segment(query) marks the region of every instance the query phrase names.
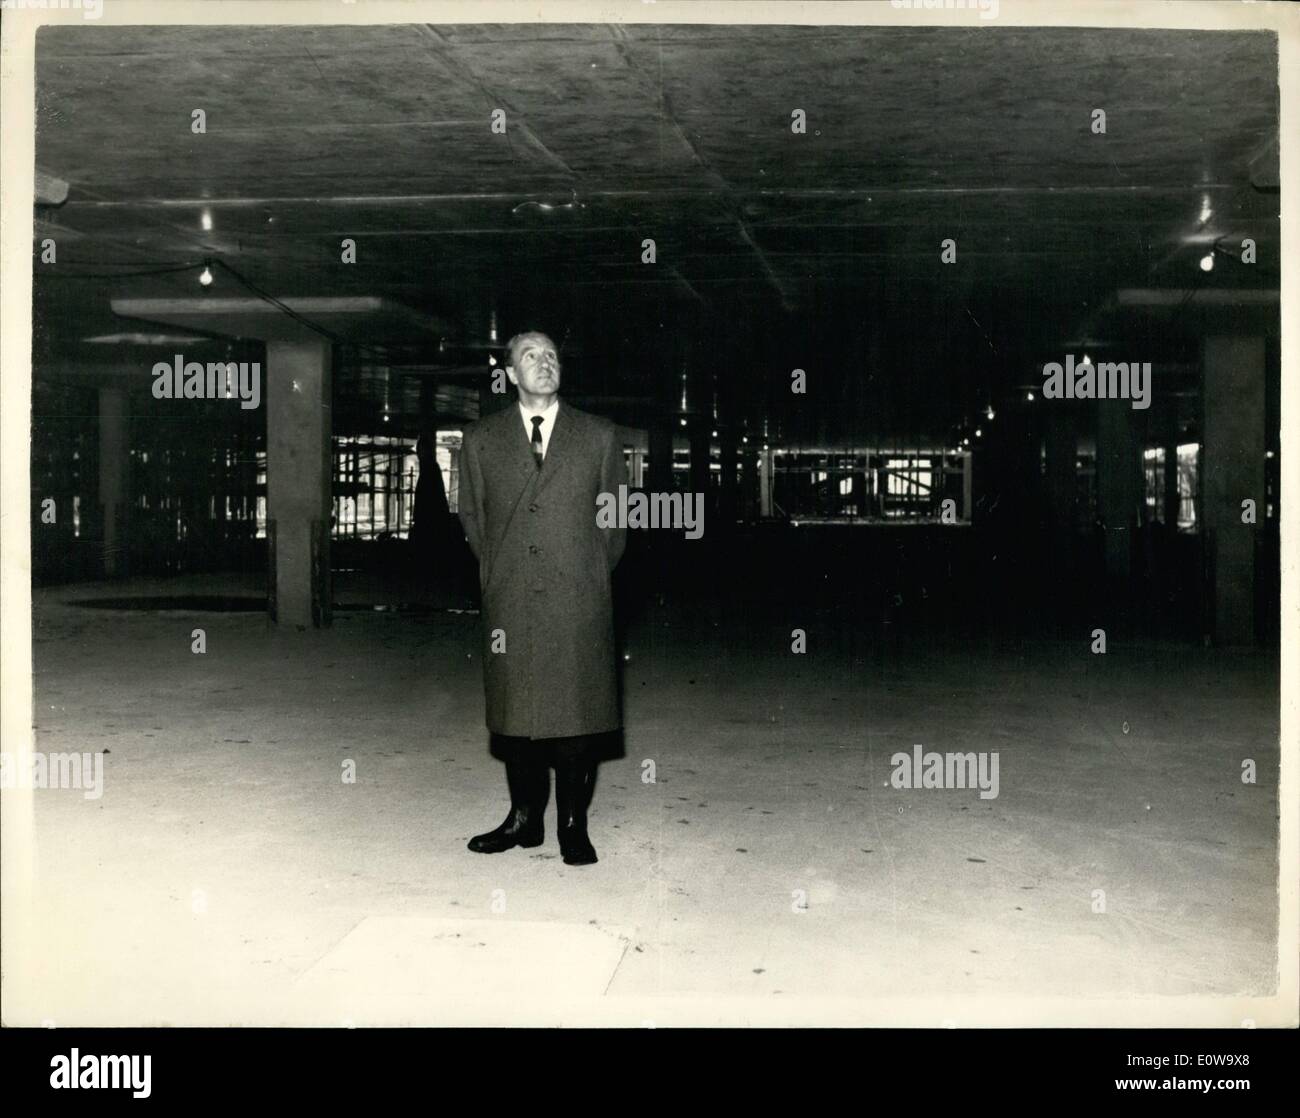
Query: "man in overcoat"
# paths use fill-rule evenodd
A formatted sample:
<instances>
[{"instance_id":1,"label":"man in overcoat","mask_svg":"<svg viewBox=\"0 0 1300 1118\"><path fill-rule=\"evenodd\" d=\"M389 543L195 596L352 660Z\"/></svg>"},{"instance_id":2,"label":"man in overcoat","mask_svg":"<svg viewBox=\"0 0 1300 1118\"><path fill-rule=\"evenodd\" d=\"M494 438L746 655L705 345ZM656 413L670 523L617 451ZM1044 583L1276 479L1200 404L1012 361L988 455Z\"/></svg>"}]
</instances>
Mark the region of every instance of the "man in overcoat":
<instances>
[{"instance_id":1,"label":"man in overcoat","mask_svg":"<svg viewBox=\"0 0 1300 1118\"><path fill-rule=\"evenodd\" d=\"M622 448L612 423L560 401L561 364L555 344L544 334L528 331L509 340L506 373L519 392L517 402L469 426L463 436L459 475L459 517L480 569L486 723L505 762L511 809L500 827L470 839L469 850L487 853L540 845L550 788L549 765L555 763L558 842L566 865L583 865L598 861L587 832L586 811L594 784L596 742L621 726L610 579L626 545L625 529L597 527L597 497L602 493L616 494L626 478Z\"/></svg>"}]
</instances>

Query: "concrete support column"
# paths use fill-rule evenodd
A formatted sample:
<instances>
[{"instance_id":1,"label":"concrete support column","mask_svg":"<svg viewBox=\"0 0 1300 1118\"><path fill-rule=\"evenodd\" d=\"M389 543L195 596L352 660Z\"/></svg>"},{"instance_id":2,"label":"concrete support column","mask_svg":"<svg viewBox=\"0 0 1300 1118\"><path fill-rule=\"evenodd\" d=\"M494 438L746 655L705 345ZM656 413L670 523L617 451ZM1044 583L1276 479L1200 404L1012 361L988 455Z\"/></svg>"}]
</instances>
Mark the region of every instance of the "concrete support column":
<instances>
[{"instance_id":1,"label":"concrete support column","mask_svg":"<svg viewBox=\"0 0 1300 1118\"><path fill-rule=\"evenodd\" d=\"M268 342L264 399L267 407L267 469L268 519L274 522L274 564L273 578L275 619L283 626L329 625L329 566L332 467L331 456L331 413L332 355L329 341L322 339Z\"/></svg>"},{"instance_id":2,"label":"concrete support column","mask_svg":"<svg viewBox=\"0 0 1300 1118\"><path fill-rule=\"evenodd\" d=\"M963 520L970 522L973 515L973 453L967 452L962 456L963 472L963 489L962 514Z\"/></svg>"},{"instance_id":3,"label":"concrete support column","mask_svg":"<svg viewBox=\"0 0 1300 1118\"><path fill-rule=\"evenodd\" d=\"M720 479L719 508L722 520L726 527L731 530L737 517L738 505L738 463L737 459L738 439L734 429L729 425L719 428L720 442Z\"/></svg>"},{"instance_id":4,"label":"concrete support column","mask_svg":"<svg viewBox=\"0 0 1300 1118\"><path fill-rule=\"evenodd\" d=\"M646 452L638 448L632 451L628 471L628 484L631 489L644 489Z\"/></svg>"},{"instance_id":5,"label":"concrete support column","mask_svg":"<svg viewBox=\"0 0 1300 1118\"><path fill-rule=\"evenodd\" d=\"M1122 399L1097 401L1097 485L1098 515L1104 527L1104 552L1107 577L1126 580L1131 575L1131 552L1142 501L1142 479L1140 454L1130 402Z\"/></svg>"},{"instance_id":6,"label":"concrete support column","mask_svg":"<svg viewBox=\"0 0 1300 1118\"><path fill-rule=\"evenodd\" d=\"M710 481L711 431L706 420L696 418L692 420L687 428L690 451L690 491L703 494L708 501L711 489Z\"/></svg>"},{"instance_id":7,"label":"concrete support column","mask_svg":"<svg viewBox=\"0 0 1300 1118\"><path fill-rule=\"evenodd\" d=\"M1165 461L1164 492L1162 496L1164 515L1164 526L1167 533L1171 534L1176 533L1180 502L1178 483L1177 439L1169 439L1164 443Z\"/></svg>"},{"instance_id":8,"label":"concrete support column","mask_svg":"<svg viewBox=\"0 0 1300 1118\"><path fill-rule=\"evenodd\" d=\"M126 538L125 521L127 516L129 459L127 423L127 391L119 387L105 387L98 390L99 500L103 530L103 574L110 578L120 575L126 570L124 550Z\"/></svg>"},{"instance_id":9,"label":"concrete support column","mask_svg":"<svg viewBox=\"0 0 1300 1118\"><path fill-rule=\"evenodd\" d=\"M1258 523L1264 517L1265 405L1265 339L1261 336L1216 336L1204 341L1204 441L1201 460L1202 516L1214 574L1213 599L1215 641L1225 645L1253 643L1255 636L1255 539L1258 526L1243 523L1242 501L1254 499Z\"/></svg>"},{"instance_id":10,"label":"concrete support column","mask_svg":"<svg viewBox=\"0 0 1300 1118\"><path fill-rule=\"evenodd\" d=\"M748 520L756 516L758 486L757 477L757 452L752 441L746 443L742 434L739 450L739 465L738 494L740 515Z\"/></svg>"},{"instance_id":11,"label":"concrete support column","mask_svg":"<svg viewBox=\"0 0 1300 1118\"><path fill-rule=\"evenodd\" d=\"M1052 400L1043 405L1049 409L1045 430L1046 448L1046 469L1045 488L1048 518L1052 527L1053 549L1059 555L1069 554L1068 541L1074 530L1077 494L1077 436L1068 413Z\"/></svg>"},{"instance_id":12,"label":"concrete support column","mask_svg":"<svg viewBox=\"0 0 1300 1118\"><path fill-rule=\"evenodd\" d=\"M652 422L648 430L649 470L649 488L654 491L670 492L673 486L672 475L673 441L673 433L666 420L657 416Z\"/></svg>"},{"instance_id":13,"label":"concrete support column","mask_svg":"<svg viewBox=\"0 0 1300 1118\"><path fill-rule=\"evenodd\" d=\"M762 450L758 465L759 481L759 499L760 517L771 517L774 512L772 499L774 478L774 452L770 450Z\"/></svg>"}]
</instances>

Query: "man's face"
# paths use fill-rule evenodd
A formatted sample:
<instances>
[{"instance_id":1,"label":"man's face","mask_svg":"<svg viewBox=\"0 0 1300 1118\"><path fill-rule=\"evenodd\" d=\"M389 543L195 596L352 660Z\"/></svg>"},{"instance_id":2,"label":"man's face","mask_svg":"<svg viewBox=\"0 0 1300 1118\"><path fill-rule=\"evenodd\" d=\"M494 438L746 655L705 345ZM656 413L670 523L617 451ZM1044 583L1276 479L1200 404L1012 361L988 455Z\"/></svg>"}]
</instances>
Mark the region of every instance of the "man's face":
<instances>
[{"instance_id":1,"label":"man's face","mask_svg":"<svg viewBox=\"0 0 1300 1118\"><path fill-rule=\"evenodd\" d=\"M516 345L512 363L506 370L511 382L527 393L542 396L556 393L560 387L561 367L556 347L549 337L540 333L531 333L524 336Z\"/></svg>"}]
</instances>

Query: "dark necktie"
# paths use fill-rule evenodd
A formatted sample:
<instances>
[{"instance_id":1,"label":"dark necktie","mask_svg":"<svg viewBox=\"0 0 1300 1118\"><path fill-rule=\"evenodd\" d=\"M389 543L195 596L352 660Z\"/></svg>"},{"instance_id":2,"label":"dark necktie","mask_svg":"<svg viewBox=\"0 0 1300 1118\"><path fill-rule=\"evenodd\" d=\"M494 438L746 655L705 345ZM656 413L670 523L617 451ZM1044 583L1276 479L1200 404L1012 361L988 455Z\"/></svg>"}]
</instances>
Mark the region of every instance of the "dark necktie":
<instances>
[{"instance_id":1,"label":"dark necktie","mask_svg":"<svg viewBox=\"0 0 1300 1118\"><path fill-rule=\"evenodd\" d=\"M540 416L532 416L531 421L533 427L531 441L533 453L538 471L543 467L543 443L541 431L541 425L544 419Z\"/></svg>"}]
</instances>

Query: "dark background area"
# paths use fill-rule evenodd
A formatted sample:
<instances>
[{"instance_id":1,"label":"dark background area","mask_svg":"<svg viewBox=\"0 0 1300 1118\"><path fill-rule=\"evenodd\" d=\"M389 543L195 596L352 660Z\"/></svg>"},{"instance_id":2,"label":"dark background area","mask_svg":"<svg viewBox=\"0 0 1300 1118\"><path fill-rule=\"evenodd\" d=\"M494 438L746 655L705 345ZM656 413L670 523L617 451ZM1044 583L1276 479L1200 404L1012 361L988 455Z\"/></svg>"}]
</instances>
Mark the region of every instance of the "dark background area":
<instances>
[{"instance_id":1,"label":"dark background area","mask_svg":"<svg viewBox=\"0 0 1300 1118\"><path fill-rule=\"evenodd\" d=\"M153 400L149 369L180 349L192 360L266 360L263 344L114 315L113 300L238 295L377 297L405 313L334 334L332 402L335 461L334 602L348 605L352 572L395 581L405 603L448 606L473 600L473 564L430 471L429 445L507 399L487 389L511 333L543 328L562 344L565 398L643 435L645 488L708 492L705 538L635 532L618 581L626 616L660 594L731 619L808 604L878 625L886 632L1063 633L1096 626L1188 640L1219 639L1215 580L1249 581L1254 639L1275 644L1278 633L1279 316L1276 39L1269 34L1061 29L411 25L367 28L45 28L38 39L38 168L69 183L66 202L37 207L32 472L34 582L264 569L266 414L224 402ZM1249 439L1206 445L1206 339L1222 336L1263 338L1263 362L1228 373L1264 388L1263 404L1232 427ZM1041 399L1042 363L1086 352L1096 360L1151 361L1153 405ZM1224 570L1204 506L1206 477L1245 456L1259 480L1253 564ZM970 462L970 500L941 480L886 521L879 494L861 490L863 471L890 454ZM100 497L103 393L125 391L128 456L110 540ZM339 504L387 485L401 489L403 515L348 527ZM339 464L356 440L385 465L379 479ZM766 502L759 448L780 452ZM954 496L962 523L935 522L941 496ZM421 491L405 459L425 439ZM41 524L43 498L77 514ZM1171 468L1180 446L1194 448L1184 479ZM341 238L356 239L357 263L340 263ZM789 392L794 368L808 372L807 394ZM58 242L57 264L40 262L45 237ZM454 505L455 445L443 468ZM207 112L206 134L189 129L195 107ZM807 133L791 132L794 108L807 112ZM1101 421L1107 407L1126 413L1118 429ZM656 263L641 263L643 239L655 240ZM506 111L506 134L489 130L495 109ZM1245 237L1256 242L1257 262L1240 261ZM956 241L956 262L940 262L944 239ZM1091 131L1094 109L1106 111L1106 134Z\"/></svg>"}]
</instances>

